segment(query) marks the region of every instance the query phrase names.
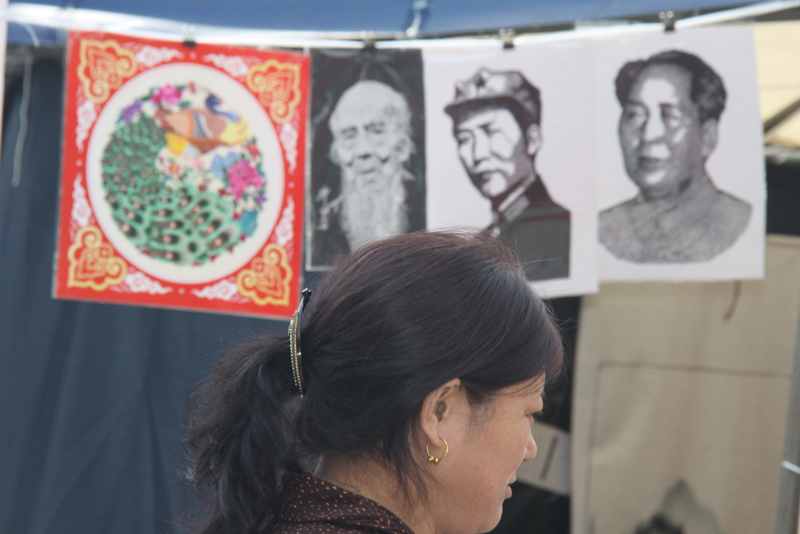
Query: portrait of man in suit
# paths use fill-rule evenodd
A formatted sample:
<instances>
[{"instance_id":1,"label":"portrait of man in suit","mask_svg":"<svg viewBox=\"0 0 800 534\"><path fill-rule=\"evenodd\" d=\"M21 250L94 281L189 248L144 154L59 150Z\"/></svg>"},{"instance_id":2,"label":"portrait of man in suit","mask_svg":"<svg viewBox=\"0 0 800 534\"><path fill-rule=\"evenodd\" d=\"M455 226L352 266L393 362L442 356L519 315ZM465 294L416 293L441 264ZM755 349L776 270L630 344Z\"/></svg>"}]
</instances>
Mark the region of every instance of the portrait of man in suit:
<instances>
[{"instance_id":1,"label":"portrait of man in suit","mask_svg":"<svg viewBox=\"0 0 800 534\"><path fill-rule=\"evenodd\" d=\"M492 71L483 67L471 78L457 85L454 100L445 107L445 112L451 117L460 160L473 185L491 204L492 222L487 229L516 251L530 280L543 280L568 277L570 270L570 212L551 198L542 178L536 170L536 157L543 143L541 127L541 102L539 90L518 71Z\"/></svg>"},{"instance_id":2,"label":"portrait of man in suit","mask_svg":"<svg viewBox=\"0 0 800 534\"><path fill-rule=\"evenodd\" d=\"M657 54L647 59L627 62L616 77L616 95L622 109L618 126L618 134L626 173L640 191L636 196L601 212L599 236L601 244L618 259L636 263L669 263L709 261L732 246L747 227L751 212L750 204L718 189L706 169L706 162L717 145L720 119L726 104L727 95L722 78L698 56L682 51L672 50Z\"/></svg>"}]
</instances>

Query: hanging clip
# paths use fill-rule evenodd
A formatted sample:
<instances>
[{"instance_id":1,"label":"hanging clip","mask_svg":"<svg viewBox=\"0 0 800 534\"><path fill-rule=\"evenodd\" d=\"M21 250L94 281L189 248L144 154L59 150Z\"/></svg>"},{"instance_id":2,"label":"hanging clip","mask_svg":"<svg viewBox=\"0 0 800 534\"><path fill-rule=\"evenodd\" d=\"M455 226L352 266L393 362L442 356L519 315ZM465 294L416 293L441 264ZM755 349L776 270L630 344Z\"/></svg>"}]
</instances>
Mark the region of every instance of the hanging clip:
<instances>
[{"instance_id":1,"label":"hanging clip","mask_svg":"<svg viewBox=\"0 0 800 534\"><path fill-rule=\"evenodd\" d=\"M663 11L659 13L659 17L660 21L664 24L664 32L675 32L675 17L673 11Z\"/></svg>"},{"instance_id":2,"label":"hanging clip","mask_svg":"<svg viewBox=\"0 0 800 534\"><path fill-rule=\"evenodd\" d=\"M361 33L363 45L363 50L374 51L375 49L375 45L376 41L374 32L367 32L365 31Z\"/></svg>"},{"instance_id":3,"label":"hanging clip","mask_svg":"<svg viewBox=\"0 0 800 534\"><path fill-rule=\"evenodd\" d=\"M503 49L513 49L514 45L515 31L512 29L501 29L499 32L499 37L503 43Z\"/></svg>"},{"instance_id":4,"label":"hanging clip","mask_svg":"<svg viewBox=\"0 0 800 534\"><path fill-rule=\"evenodd\" d=\"M407 38L412 39L417 37L423 21L424 12L430 10L431 8L432 1L426 0L414 0L412 7L412 20L410 26L407 28L406 33Z\"/></svg>"},{"instance_id":5,"label":"hanging clip","mask_svg":"<svg viewBox=\"0 0 800 534\"><path fill-rule=\"evenodd\" d=\"M196 27L192 25L182 25L181 29L184 35L183 46L191 48L196 46L195 36L196 32Z\"/></svg>"}]
</instances>

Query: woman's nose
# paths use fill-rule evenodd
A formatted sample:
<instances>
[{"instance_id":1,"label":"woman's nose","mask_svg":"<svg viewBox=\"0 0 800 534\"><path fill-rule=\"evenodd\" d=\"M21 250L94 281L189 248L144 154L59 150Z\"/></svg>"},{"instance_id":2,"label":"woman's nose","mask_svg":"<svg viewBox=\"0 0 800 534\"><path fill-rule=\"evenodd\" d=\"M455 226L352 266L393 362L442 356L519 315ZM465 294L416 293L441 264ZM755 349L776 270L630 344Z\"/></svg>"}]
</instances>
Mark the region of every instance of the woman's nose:
<instances>
[{"instance_id":1,"label":"woman's nose","mask_svg":"<svg viewBox=\"0 0 800 534\"><path fill-rule=\"evenodd\" d=\"M533 437L532 434L529 434L529 438L526 447L525 455L522 461L527 461L533 459L537 452L537 446Z\"/></svg>"}]
</instances>

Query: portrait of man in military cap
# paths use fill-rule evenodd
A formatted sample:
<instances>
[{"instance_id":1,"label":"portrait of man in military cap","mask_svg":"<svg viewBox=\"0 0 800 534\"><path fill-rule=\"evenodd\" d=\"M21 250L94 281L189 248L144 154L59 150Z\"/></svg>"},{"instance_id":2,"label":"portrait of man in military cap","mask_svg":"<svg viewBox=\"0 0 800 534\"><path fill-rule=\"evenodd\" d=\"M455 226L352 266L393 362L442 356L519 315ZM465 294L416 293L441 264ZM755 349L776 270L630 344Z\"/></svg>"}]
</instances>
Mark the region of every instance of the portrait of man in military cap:
<instances>
[{"instance_id":1,"label":"portrait of man in military cap","mask_svg":"<svg viewBox=\"0 0 800 534\"><path fill-rule=\"evenodd\" d=\"M656 54L646 59L626 62L616 76L616 93L621 109L618 126L618 135L626 173L640 191L636 196L600 212L599 242L616 258L635 263L672 263L709 261L732 246L744 231L750 219L752 205L717 188L706 170L706 162L717 145L720 119L726 104L727 94L722 78L698 56L677 49Z\"/></svg>"},{"instance_id":2,"label":"portrait of man in military cap","mask_svg":"<svg viewBox=\"0 0 800 534\"><path fill-rule=\"evenodd\" d=\"M533 281L568 277L570 273L570 212L551 198L543 180L536 170L536 157L543 143L541 127L541 102L539 90L518 71L492 71L482 67L475 75L457 85L454 99L445 108L445 112L451 117L459 158L474 187L491 202L492 222L487 229L515 250L525 266L526 276Z\"/></svg>"}]
</instances>

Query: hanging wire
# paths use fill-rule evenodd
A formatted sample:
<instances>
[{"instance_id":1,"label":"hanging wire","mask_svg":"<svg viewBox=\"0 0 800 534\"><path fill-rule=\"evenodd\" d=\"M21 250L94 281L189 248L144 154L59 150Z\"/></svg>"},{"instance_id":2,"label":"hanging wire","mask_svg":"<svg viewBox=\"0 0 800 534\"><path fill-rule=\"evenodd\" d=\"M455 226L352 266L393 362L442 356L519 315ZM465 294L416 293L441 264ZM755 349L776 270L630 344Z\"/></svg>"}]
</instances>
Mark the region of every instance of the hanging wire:
<instances>
[{"instance_id":1,"label":"hanging wire","mask_svg":"<svg viewBox=\"0 0 800 534\"><path fill-rule=\"evenodd\" d=\"M24 154L25 140L27 135L29 120L28 114L29 110L31 89L32 71L34 60L33 54L26 50L25 53L25 64L23 78L22 97L19 112L19 128L15 144L12 180L11 184L13 188L19 187L21 181L22 169L22 159ZM34 43L38 46L38 38Z\"/></svg>"},{"instance_id":2,"label":"hanging wire","mask_svg":"<svg viewBox=\"0 0 800 534\"><path fill-rule=\"evenodd\" d=\"M22 22L17 23L24 28L28 33L33 43L35 48L40 48L40 42L36 33L30 24Z\"/></svg>"},{"instance_id":3,"label":"hanging wire","mask_svg":"<svg viewBox=\"0 0 800 534\"><path fill-rule=\"evenodd\" d=\"M20 2L13 2L8 6L7 19L11 22L26 23L59 29L107 31L148 38L180 41L184 38L180 22L170 20L79 8L65 8ZM196 25L196 42L251 46L255 45L294 48L333 48L356 49L363 47L362 32L331 31L327 32L309 31L261 30L250 28L239 28ZM420 38L418 33L432 4L431 0L413 0L411 26L404 32L374 32L376 48L424 48L476 46L486 46L487 41L501 41L501 39L482 39L458 37ZM678 31L685 28L717 24L760 16L800 6L800 0L773 0L674 21ZM610 33L663 30L664 24L639 23L605 28L582 28L538 34L516 35L515 44L552 40L557 41L585 37L601 36Z\"/></svg>"}]
</instances>

